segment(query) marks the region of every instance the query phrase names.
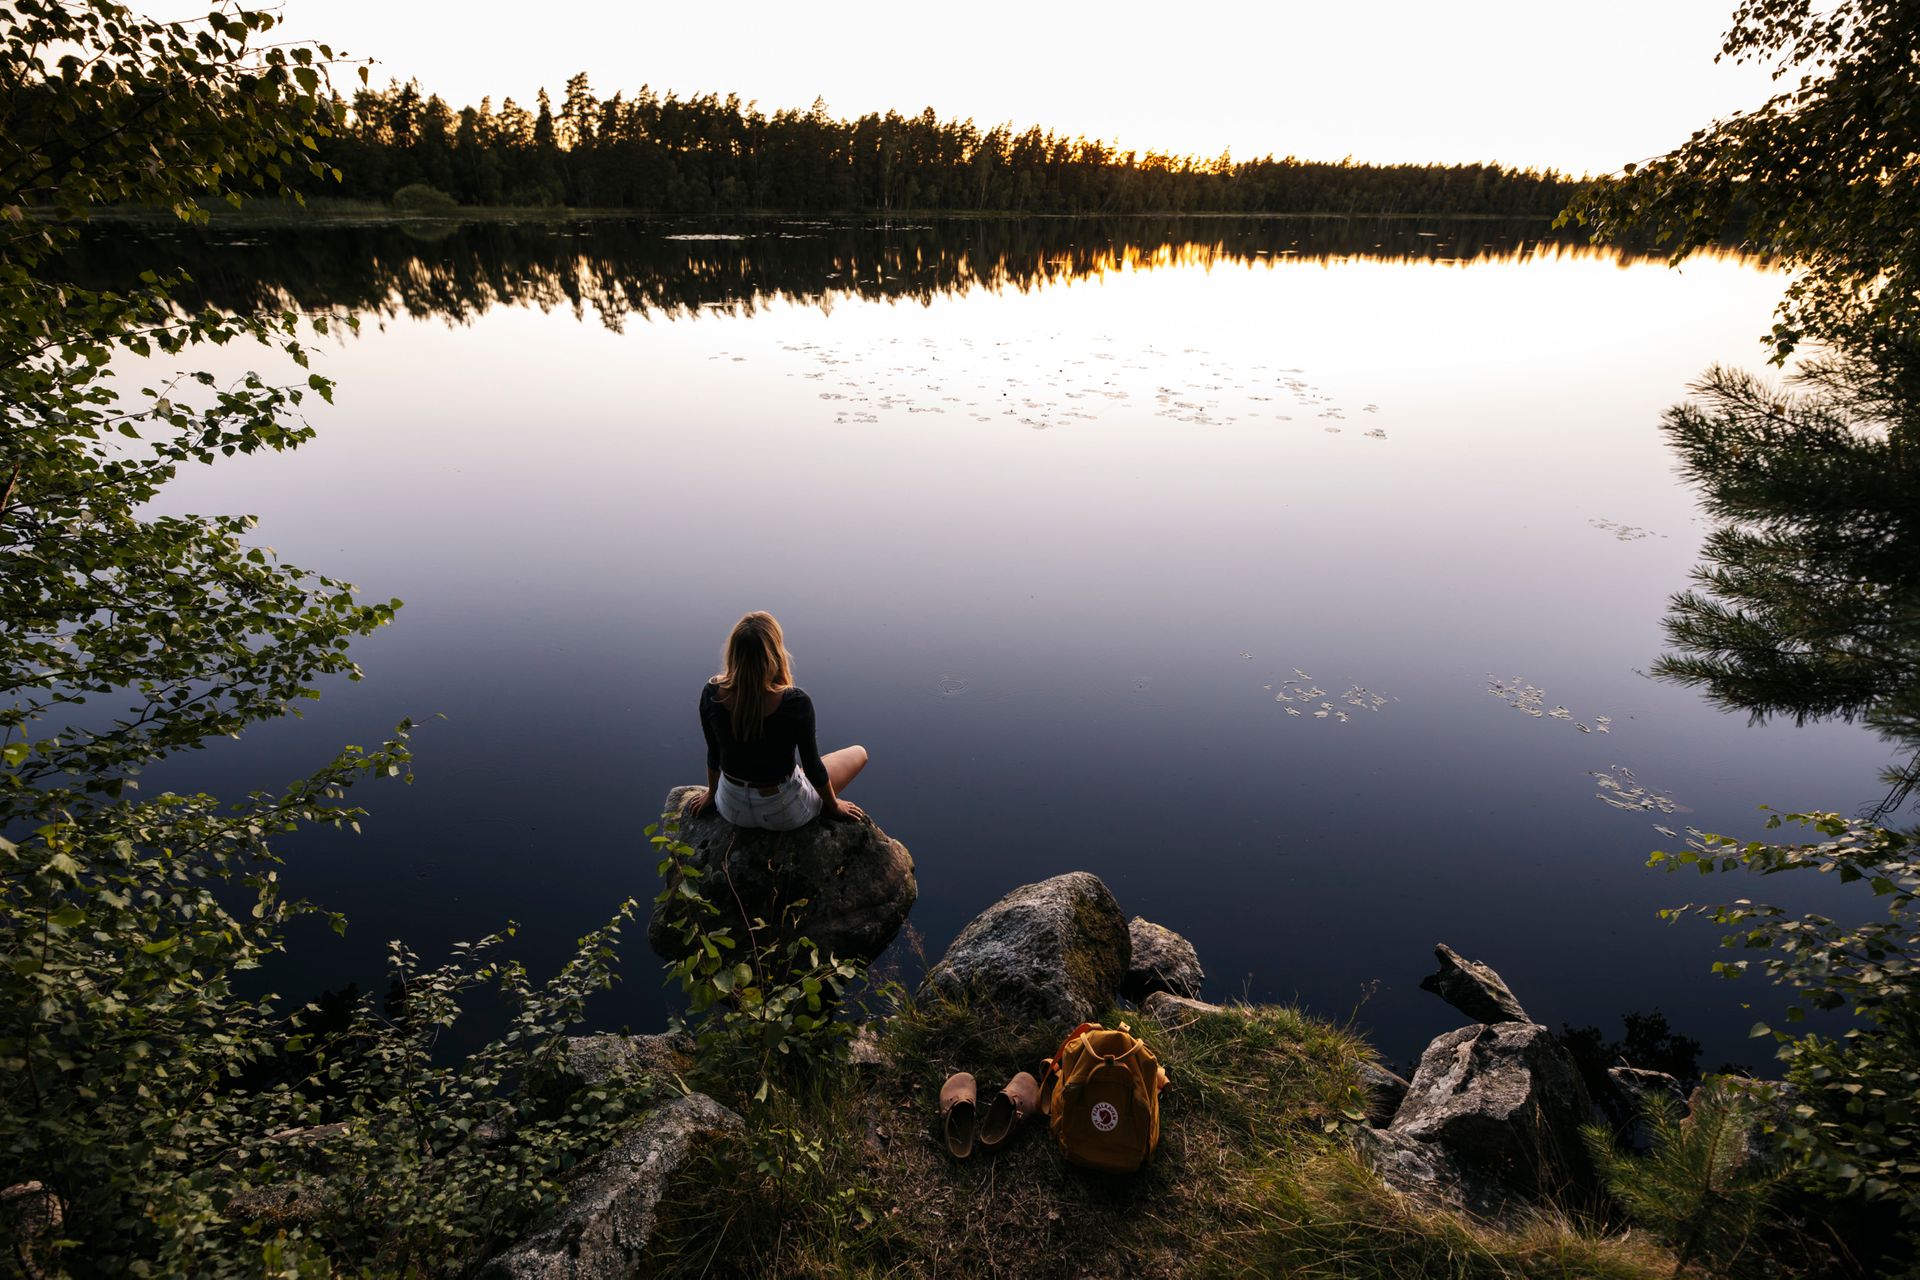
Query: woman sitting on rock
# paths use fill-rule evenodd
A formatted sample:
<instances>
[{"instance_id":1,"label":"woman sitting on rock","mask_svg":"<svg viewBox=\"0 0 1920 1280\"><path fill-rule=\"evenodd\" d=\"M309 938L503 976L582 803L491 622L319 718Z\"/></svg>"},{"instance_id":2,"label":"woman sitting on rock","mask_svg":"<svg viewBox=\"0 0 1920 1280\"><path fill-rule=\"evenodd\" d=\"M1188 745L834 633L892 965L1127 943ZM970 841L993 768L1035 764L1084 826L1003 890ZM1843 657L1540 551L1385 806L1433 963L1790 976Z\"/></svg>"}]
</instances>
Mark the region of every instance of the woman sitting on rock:
<instances>
[{"instance_id":1,"label":"woman sitting on rock","mask_svg":"<svg viewBox=\"0 0 1920 1280\"><path fill-rule=\"evenodd\" d=\"M791 662L779 623L768 612L758 611L745 615L733 629L723 652L723 671L704 684L698 709L707 747L707 791L688 800L682 812L697 816L711 802L728 822L738 827L793 830L824 814L829 818L864 819L864 811L838 797L867 764L868 753L862 745L847 746L822 757L817 748L814 705L806 693L792 684Z\"/></svg>"}]
</instances>

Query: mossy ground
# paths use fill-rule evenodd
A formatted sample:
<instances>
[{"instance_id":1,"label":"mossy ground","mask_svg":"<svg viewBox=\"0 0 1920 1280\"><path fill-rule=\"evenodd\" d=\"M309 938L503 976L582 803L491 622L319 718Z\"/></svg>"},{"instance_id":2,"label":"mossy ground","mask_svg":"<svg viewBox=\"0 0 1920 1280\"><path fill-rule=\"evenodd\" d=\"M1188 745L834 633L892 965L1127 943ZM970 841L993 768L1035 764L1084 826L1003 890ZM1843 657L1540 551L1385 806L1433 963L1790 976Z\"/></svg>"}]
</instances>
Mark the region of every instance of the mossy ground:
<instances>
[{"instance_id":1,"label":"mossy ground","mask_svg":"<svg viewBox=\"0 0 1920 1280\"><path fill-rule=\"evenodd\" d=\"M1372 1053L1358 1035L1285 1007L1237 1008L1171 1030L1136 1012L1108 1014L1108 1026L1124 1020L1150 1044L1174 1082L1162 1101L1162 1146L1144 1171L1124 1178L1087 1172L1065 1163L1041 1121L1032 1122L998 1153L955 1161L941 1142L933 1103L942 1079L962 1068L978 1076L983 1097L1058 1047L981 1009L929 1002L908 1005L885 1024L882 1067L840 1071L756 1112L749 1139L714 1146L675 1180L655 1236L655 1275L874 1276L1013 1276L1640 1277L1672 1274L1673 1260L1648 1242L1549 1212L1500 1230L1410 1202L1381 1185L1349 1152L1340 1130L1361 1099L1358 1068Z\"/></svg>"}]
</instances>

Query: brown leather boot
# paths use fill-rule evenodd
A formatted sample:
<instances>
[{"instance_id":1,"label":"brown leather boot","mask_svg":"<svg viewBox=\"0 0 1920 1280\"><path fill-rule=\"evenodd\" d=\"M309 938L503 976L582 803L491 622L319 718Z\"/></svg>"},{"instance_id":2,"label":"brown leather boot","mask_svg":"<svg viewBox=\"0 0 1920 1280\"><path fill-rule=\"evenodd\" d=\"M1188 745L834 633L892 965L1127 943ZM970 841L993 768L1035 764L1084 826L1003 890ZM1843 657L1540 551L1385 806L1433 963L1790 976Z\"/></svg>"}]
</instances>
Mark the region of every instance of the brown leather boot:
<instances>
[{"instance_id":1,"label":"brown leather boot","mask_svg":"<svg viewBox=\"0 0 1920 1280\"><path fill-rule=\"evenodd\" d=\"M997 1148L1030 1116L1038 1110L1039 1086L1034 1076L1024 1071L1017 1074L988 1104L979 1126L978 1141L983 1150Z\"/></svg>"},{"instance_id":2,"label":"brown leather boot","mask_svg":"<svg viewBox=\"0 0 1920 1280\"><path fill-rule=\"evenodd\" d=\"M968 1072L957 1072L948 1078L940 1090L939 1113L942 1118L946 1145L953 1156L963 1159L971 1155L975 1141L976 1106L977 1088L975 1078Z\"/></svg>"}]
</instances>

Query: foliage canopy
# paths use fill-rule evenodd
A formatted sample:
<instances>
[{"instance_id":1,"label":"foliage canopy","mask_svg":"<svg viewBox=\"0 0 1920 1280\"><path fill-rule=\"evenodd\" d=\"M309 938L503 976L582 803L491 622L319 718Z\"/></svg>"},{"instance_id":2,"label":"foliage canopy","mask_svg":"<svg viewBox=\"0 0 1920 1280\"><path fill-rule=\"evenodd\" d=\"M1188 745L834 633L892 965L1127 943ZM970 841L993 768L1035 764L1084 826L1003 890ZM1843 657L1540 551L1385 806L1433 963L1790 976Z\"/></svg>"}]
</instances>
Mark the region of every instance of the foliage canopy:
<instances>
[{"instance_id":1,"label":"foliage canopy","mask_svg":"<svg viewBox=\"0 0 1920 1280\"><path fill-rule=\"evenodd\" d=\"M249 540L250 517L158 515L150 506L183 465L297 446L312 436L300 408L332 385L307 369L306 340L340 318L285 310L226 312L180 302L189 281L146 269L127 287L88 289L64 279L62 258L95 208L132 202L200 222L203 200L232 203L338 177L316 154L337 123L327 78L331 49L266 42L279 18L224 3L194 23L155 22L107 0L22 0L0 9L0 1186L36 1183L62 1207L59 1233L0 1240L11 1266L129 1275L310 1274L357 1267L376 1274L460 1265L553 1193L558 1177L627 1105L619 1090L592 1090L557 1108L517 1086L538 1076L589 992L611 981L612 944L631 902L549 983L535 984L488 939L433 969L395 943L393 1000L362 1000L331 1021L315 1006L286 1016L244 976L280 951L289 921L326 913L283 892L276 843L298 828L358 826L347 788L366 776L409 778L408 723L374 749L348 748L305 780L231 804L204 794L142 794L142 774L157 763L295 710L330 678L358 678L349 643L391 620L399 601L363 602L350 585L283 562ZM503 1036L454 1065L433 1052L469 990L495 988L512 1011ZM202 343L256 342L292 379L157 370ZM332 1187L305 1227L278 1226L257 1192L292 1187L323 1166ZM7 1213L0 1234L30 1229L30 1215Z\"/></svg>"},{"instance_id":2,"label":"foliage canopy","mask_svg":"<svg viewBox=\"0 0 1920 1280\"><path fill-rule=\"evenodd\" d=\"M1920 242L1911 231L1920 221L1920 185L1913 180L1920 151L1920 80L1914 64L1920 49L1920 15L1905 0L1741 0L1722 45L1721 57L1770 64L1779 90L1759 108L1712 122L1672 151L1583 191L1569 210L1603 240L1648 233L1670 247L1675 260L1734 235L1795 271L1770 337L1778 361L1804 341L1850 341L1863 350L1890 342L1911 351L1920 335Z\"/></svg>"}]
</instances>

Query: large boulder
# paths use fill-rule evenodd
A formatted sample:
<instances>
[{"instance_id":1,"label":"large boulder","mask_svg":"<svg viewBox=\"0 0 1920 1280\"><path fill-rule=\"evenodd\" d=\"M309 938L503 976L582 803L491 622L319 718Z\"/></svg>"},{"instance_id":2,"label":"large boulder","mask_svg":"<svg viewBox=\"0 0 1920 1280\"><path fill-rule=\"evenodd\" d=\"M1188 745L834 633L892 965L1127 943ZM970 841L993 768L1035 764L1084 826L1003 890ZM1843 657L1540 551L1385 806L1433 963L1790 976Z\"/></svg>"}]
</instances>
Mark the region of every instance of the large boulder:
<instances>
[{"instance_id":1,"label":"large boulder","mask_svg":"<svg viewBox=\"0 0 1920 1280\"><path fill-rule=\"evenodd\" d=\"M918 895L912 858L906 848L869 821L816 821L789 833L735 828L710 807L694 818L680 817L679 839L694 850L690 863L703 874L698 887L721 914L709 918L711 927L729 927L744 946L748 938L747 925L757 916L772 930L758 934L762 942L800 935L810 938L825 953L843 959L874 960L897 935ZM656 905L650 922L649 943L662 958L677 959L683 950ZM698 787L678 787L668 794L665 812L677 813Z\"/></svg>"},{"instance_id":2,"label":"large boulder","mask_svg":"<svg viewBox=\"0 0 1920 1280\"><path fill-rule=\"evenodd\" d=\"M1137 916L1128 922L1131 952L1130 964L1121 988L1121 994L1137 1004L1152 992L1164 992L1191 999L1199 998L1205 975L1194 947L1186 938L1170 929Z\"/></svg>"},{"instance_id":3,"label":"large boulder","mask_svg":"<svg viewBox=\"0 0 1920 1280\"><path fill-rule=\"evenodd\" d=\"M1098 1016L1113 1002L1129 967L1130 943L1126 920L1112 894L1098 877L1086 872L1074 872L1016 888L967 924L927 976L924 989L951 998L968 997L1015 1016L1043 1021L1062 1032Z\"/></svg>"},{"instance_id":4,"label":"large boulder","mask_svg":"<svg viewBox=\"0 0 1920 1280\"><path fill-rule=\"evenodd\" d=\"M1483 963L1468 960L1443 943L1436 946L1435 953L1441 968L1421 981L1420 988L1438 995L1467 1017L1486 1024L1509 1022L1532 1023L1533 1019L1525 1011L1497 972Z\"/></svg>"},{"instance_id":5,"label":"large boulder","mask_svg":"<svg viewBox=\"0 0 1920 1280\"><path fill-rule=\"evenodd\" d=\"M567 1199L529 1234L487 1263L478 1274L484 1280L592 1280L638 1273L655 1224L657 1207L672 1177L703 1137L742 1130L741 1117L703 1094L689 1094L652 1111L615 1144L587 1163L569 1185Z\"/></svg>"},{"instance_id":6,"label":"large boulder","mask_svg":"<svg viewBox=\"0 0 1920 1280\"><path fill-rule=\"evenodd\" d=\"M1392 1130L1361 1126L1351 1133L1357 1153L1385 1184L1426 1208L1453 1210L1486 1219L1503 1219L1513 1206L1509 1194L1495 1181L1453 1156L1444 1148Z\"/></svg>"},{"instance_id":7,"label":"large boulder","mask_svg":"<svg viewBox=\"0 0 1920 1280\"><path fill-rule=\"evenodd\" d=\"M1465 1027L1437 1038L1427 1047L1390 1128L1405 1137L1438 1144L1468 1163L1530 1193L1549 1193L1592 1186L1593 1172L1578 1131L1589 1115L1589 1099L1573 1059L1544 1026L1510 1022Z\"/></svg>"}]
</instances>

